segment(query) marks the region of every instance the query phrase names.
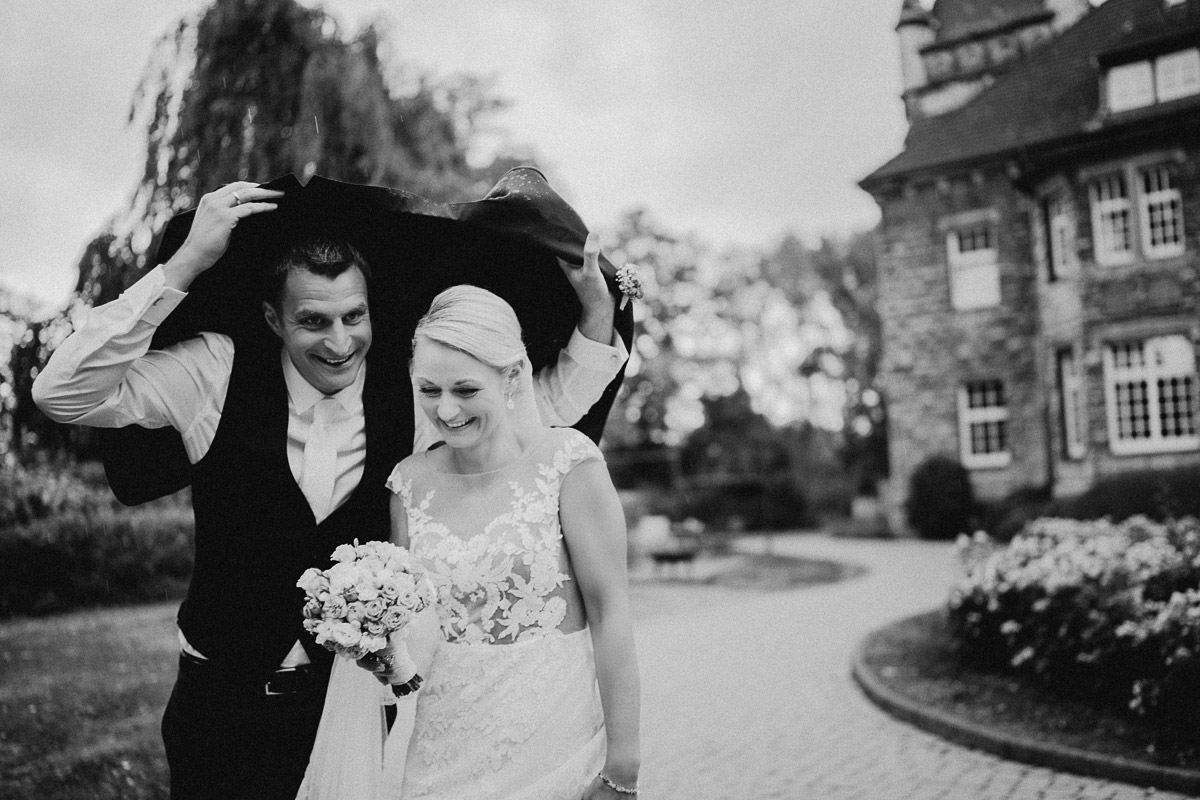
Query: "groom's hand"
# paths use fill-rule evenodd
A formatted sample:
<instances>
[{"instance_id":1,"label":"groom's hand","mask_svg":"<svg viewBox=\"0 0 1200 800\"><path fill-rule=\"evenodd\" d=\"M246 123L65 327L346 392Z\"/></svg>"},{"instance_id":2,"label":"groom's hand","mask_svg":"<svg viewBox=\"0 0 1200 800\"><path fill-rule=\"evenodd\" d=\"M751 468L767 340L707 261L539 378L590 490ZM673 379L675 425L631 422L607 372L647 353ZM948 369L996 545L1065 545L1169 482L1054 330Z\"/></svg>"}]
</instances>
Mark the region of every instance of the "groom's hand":
<instances>
[{"instance_id":1,"label":"groom's hand","mask_svg":"<svg viewBox=\"0 0 1200 800\"><path fill-rule=\"evenodd\" d=\"M585 337L606 345L611 344L613 335L614 313L614 301L599 265L600 247L598 237L593 233L589 233L584 246L583 262L580 266L559 259L559 264L581 302L582 312L578 327Z\"/></svg>"},{"instance_id":2,"label":"groom's hand","mask_svg":"<svg viewBox=\"0 0 1200 800\"><path fill-rule=\"evenodd\" d=\"M226 251L233 230L241 219L251 215L276 210L277 204L271 201L283 197L283 192L260 188L257 184L243 181L228 184L203 196L198 205L188 234L184 242L164 267L167 285L185 292L197 276L215 264Z\"/></svg>"}]
</instances>

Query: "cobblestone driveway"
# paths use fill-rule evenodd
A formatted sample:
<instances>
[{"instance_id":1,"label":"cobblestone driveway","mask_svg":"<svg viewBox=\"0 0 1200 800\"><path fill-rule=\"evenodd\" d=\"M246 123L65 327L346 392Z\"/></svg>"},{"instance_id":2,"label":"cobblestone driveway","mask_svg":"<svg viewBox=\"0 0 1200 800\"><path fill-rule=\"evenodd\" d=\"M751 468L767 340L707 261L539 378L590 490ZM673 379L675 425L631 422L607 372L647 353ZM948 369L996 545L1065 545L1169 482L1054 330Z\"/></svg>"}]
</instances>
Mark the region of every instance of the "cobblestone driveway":
<instances>
[{"instance_id":1,"label":"cobblestone driveway","mask_svg":"<svg viewBox=\"0 0 1200 800\"><path fill-rule=\"evenodd\" d=\"M769 544L778 553L859 563L869 568L869 575L836 584L779 593L737 592L715 588L635 586L636 631L643 685L643 799L662 800L793 798L797 800L1130 800L1146 798L1178 800L1180 795L1030 767L950 744L886 716L861 695L848 674L854 646L871 630L897 618L934 607L943 601L955 564L948 544L837 540L817 535L775 537ZM747 549L761 549L767 542L748 541Z\"/></svg>"}]
</instances>

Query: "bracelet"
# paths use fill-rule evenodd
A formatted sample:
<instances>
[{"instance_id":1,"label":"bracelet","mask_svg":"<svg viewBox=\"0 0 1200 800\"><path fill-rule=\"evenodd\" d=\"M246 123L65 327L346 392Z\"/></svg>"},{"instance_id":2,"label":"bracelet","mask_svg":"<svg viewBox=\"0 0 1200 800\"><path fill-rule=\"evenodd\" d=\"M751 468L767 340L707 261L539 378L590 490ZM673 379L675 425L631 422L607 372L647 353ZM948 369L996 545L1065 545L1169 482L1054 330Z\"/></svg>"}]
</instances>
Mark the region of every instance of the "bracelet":
<instances>
[{"instance_id":1,"label":"bracelet","mask_svg":"<svg viewBox=\"0 0 1200 800\"><path fill-rule=\"evenodd\" d=\"M607 777L602 772L597 775L603 783L609 788L618 793L626 795L638 795L638 788L636 785L632 788L625 787L615 783Z\"/></svg>"}]
</instances>

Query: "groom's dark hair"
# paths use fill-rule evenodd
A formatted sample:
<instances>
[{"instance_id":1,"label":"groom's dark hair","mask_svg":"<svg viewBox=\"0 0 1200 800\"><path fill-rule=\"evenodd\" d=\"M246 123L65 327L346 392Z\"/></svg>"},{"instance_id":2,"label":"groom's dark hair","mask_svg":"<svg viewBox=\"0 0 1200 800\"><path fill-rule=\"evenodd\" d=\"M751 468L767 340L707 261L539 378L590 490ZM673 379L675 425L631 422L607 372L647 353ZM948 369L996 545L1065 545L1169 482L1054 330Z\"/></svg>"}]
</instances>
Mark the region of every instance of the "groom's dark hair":
<instances>
[{"instance_id":1,"label":"groom's dark hair","mask_svg":"<svg viewBox=\"0 0 1200 800\"><path fill-rule=\"evenodd\" d=\"M262 297L278 310L288 275L297 270L303 270L330 279L334 279L350 268L358 268L368 283L371 276L369 266L358 250L345 240L329 238L314 237L302 240L292 245L269 269L264 278Z\"/></svg>"}]
</instances>

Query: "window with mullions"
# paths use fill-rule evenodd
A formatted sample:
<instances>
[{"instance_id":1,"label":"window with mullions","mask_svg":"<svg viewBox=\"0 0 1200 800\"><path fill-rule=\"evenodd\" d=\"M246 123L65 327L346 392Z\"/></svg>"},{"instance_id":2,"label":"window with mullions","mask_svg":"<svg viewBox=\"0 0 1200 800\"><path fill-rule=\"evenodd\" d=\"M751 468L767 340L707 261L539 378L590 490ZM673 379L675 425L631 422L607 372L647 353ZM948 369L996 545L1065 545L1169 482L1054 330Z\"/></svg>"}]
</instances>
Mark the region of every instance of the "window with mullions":
<instances>
[{"instance_id":1,"label":"window with mullions","mask_svg":"<svg viewBox=\"0 0 1200 800\"><path fill-rule=\"evenodd\" d=\"M1003 381L986 380L966 383L959 390L959 418L961 461L966 468L985 468L1002 467L1008 465L1011 459L1008 440L1008 410Z\"/></svg>"},{"instance_id":2,"label":"window with mullions","mask_svg":"<svg viewBox=\"0 0 1200 800\"><path fill-rule=\"evenodd\" d=\"M1105 385L1110 447L1115 454L1133 454L1190 450L1200 447L1197 424L1196 371L1194 347L1188 337L1181 334L1110 343L1105 350Z\"/></svg>"},{"instance_id":3,"label":"window with mullions","mask_svg":"<svg viewBox=\"0 0 1200 800\"><path fill-rule=\"evenodd\" d=\"M1091 183L1090 192L1095 258L1098 264L1108 265L1130 263L1137 254L1152 259L1176 256L1185 252L1185 242L1182 195L1171 167L1165 163L1142 167L1128 166L1123 170L1100 177Z\"/></svg>"},{"instance_id":4,"label":"window with mullions","mask_svg":"<svg viewBox=\"0 0 1200 800\"><path fill-rule=\"evenodd\" d=\"M1161 165L1139 170L1141 194L1140 205L1143 250L1149 257L1163 257L1181 254L1184 250L1182 200L1180 190L1175 186L1169 169Z\"/></svg>"}]
</instances>

